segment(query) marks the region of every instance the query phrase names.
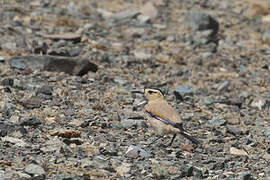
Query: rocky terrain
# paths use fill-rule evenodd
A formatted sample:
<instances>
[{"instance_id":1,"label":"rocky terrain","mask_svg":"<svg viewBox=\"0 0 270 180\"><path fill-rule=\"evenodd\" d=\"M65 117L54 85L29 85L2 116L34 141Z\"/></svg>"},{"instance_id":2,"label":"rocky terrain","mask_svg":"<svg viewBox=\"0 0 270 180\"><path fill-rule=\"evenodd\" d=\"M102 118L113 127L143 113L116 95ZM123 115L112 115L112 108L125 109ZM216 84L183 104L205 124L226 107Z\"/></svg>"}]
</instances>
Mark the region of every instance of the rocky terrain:
<instances>
[{"instance_id":1,"label":"rocky terrain","mask_svg":"<svg viewBox=\"0 0 270 180\"><path fill-rule=\"evenodd\" d=\"M270 93L269 89L270 27L270 2L266 0L169 0L28 0L0 0L0 164L0 179L56 179L60 180L81 179L237 179L245 180L258 179L270 179ZM137 105L144 100L143 96L129 93L135 89L142 89L146 87L157 87L164 91L166 100L180 113L188 132L201 141L200 145L195 145L178 135L172 146L168 146L171 137L167 136L148 146L157 136L148 123L142 106Z\"/></svg>"}]
</instances>

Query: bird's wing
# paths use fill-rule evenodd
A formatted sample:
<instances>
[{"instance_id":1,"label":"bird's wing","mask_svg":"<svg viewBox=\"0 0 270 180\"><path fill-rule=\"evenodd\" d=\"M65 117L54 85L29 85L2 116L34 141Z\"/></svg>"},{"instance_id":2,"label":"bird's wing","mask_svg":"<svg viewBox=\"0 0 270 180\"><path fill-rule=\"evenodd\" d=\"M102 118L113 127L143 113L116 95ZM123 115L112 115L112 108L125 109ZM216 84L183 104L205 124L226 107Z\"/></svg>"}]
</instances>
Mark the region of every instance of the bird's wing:
<instances>
[{"instance_id":1,"label":"bird's wing","mask_svg":"<svg viewBox=\"0 0 270 180\"><path fill-rule=\"evenodd\" d=\"M181 123L182 121L180 117L179 113L178 113L165 101L156 101L158 102L153 101L155 102L150 102L145 106L145 110L153 117L154 117L159 120L163 121L165 123L173 125L174 124Z\"/></svg>"}]
</instances>

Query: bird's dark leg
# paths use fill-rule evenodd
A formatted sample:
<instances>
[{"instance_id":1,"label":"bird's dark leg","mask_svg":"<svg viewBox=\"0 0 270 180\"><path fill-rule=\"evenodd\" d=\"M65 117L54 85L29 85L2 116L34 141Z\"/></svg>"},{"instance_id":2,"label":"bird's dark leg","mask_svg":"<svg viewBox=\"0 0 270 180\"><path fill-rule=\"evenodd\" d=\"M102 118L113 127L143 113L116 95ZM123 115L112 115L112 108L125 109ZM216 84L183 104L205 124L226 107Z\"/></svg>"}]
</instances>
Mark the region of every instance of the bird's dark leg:
<instances>
[{"instance_id":1,"label":"bird's dark leg","mask_svg":"<svg viewBox=\"0 0 270 180\"><path fill-rule=\"evenodd\" d=\"M146 146L148 147L154 143L158 140L162 138L162 136L158 136L156 139Z\"/></svg>"},{"instance_id":2,"label":"bird's dark leg","mask_svg":"<svg viewBox=\"0 0 270 180\"><path fill-rule=\"evenodd\" d=\"M176 136L176 134L174 134L169 145L170 146L171 146Z\"/></svg>"}]
</instances>

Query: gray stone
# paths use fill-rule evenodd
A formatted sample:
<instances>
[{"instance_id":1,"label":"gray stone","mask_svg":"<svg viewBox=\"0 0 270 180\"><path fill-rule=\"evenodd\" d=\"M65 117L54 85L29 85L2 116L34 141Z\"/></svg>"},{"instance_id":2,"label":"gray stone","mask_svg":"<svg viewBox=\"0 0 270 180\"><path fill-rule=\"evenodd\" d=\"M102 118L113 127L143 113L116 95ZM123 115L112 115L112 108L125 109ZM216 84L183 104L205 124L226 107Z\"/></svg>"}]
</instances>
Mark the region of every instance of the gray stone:
<instances>
[{"instance_id":1,"label":"gray stone","mask_svg":"<svg viewBox=\"0 0 270 180\"><path fill-rule=\"evenodd\" d=\"M22 70L26 69L26 66L24 62L18 59L19 60L11 60L9 61L9 65L14 68L16 68Z\"/></svg>"},{"instance_id":2,"label":"gray stone","mask_svg":"<svg viewBox=\"0 0 270 180\"><path fill-rule=\"evenodd\" d=\"M111 18L112 19L114 20L112 21L120 21L134 18L135 17L140 14L137 10L132 10L128 9L130 10L124 10L112 15Z\"/></svg>"},{"instance_id":3,"label":"gray stone","mask_svg":"<svg viewBox=\"0 0 270 180\"><path fill-rule=\"evenodd\" d=\"M180 85L182 86L177 86L179 87L175 88L174 93L177 99L179 99L183 100L185 96L190 95L196 94L195 93L195 89L192 89L194 88L188 85Z\"/></svg>"},{"instance_id":4,"label":"gray stone","mask_svg":"<svg viewBox=\"0 0 270 180\"><path fill-rule=\"evenodd\" d=\"M218 126L222 126L226 124L227 123L226 119L225 119L222 117L214 116L216 117L214 117L210 120L208 122L213 125Z\"/></svg>"},{"instance_id":5,"label":"gray stone","mask_svg":"<svg viewBox=\"0 0 270 180\"><path fill-rule=\"evenodd\" d=\"M270 127L267 127L264 132L264 135L270 138Z\"/></svg>"},{"instance_id":6,"label":"gray stone","mask_svg":"<svg viewBox=\"0 0 270 180\"><path fill-rule=\"evenodd\" d=\"M122 121L128 119L134 120L134 119L138 120L140 119L144 119L144 114L140 112L136 112L131 110L132 109L123 109L119 111L118 112L119 120Z\"/></svg>"},{"instance_id":7,"label":"gray stone","mask_svg":"<svg viewBox=\"0 0 270 180\"><path fill-rule=\"evenodd\" d=\"M5 171L4 170L0 170L0 179L4 179Z\"/></svg>"},{"instance_id":8,"label":"gray stone","mask_svg":"<svg viewBox=\"0 0 270 180\"><path fill-rule=\"evenodd\" d=\"M18 171L15 173L22 179L30 179L31 177L31 176L25 173Z\"/></svg>"},{"instance_id":9,"label":"gray stone","mask_svg":"<svg viewBox=\"0 0 270 180\"><path fill-rule=\"evenodd\" d=\"M30 163L32 164L27 165L24 170L25 170L26 173L33 175L45 175L45 173L44 169L40 166L36 164Z\"/></svg>"},{"instance_id":10,"label":"gray stone","mask_svg":"<svg viewBox=\"0 0 270 180\"><path fill-rule=\"evenodd\" d=\"M77 180L77 178L73 176L64 174L59 174L56 179L57 180ZM90 179L89 177L88 179Z\"/></svg>"},{"instance_id":11,"label":"gray stone","mask_svg":"<svg viewBox=\"0 0 270 180\"><path fill-rule=\"evenodd\" d=\"M1 45L2 49L12 50L16 50L17 48L16 43L8 42L5 43Z\"/></svg>"},{"instance_id":12,"label":"gray stone","mask_svg":"<svg viewBox=\"0 0 270 180\"><path fill-rule=\"evenodd\" d=\"M238 136L242 134L243 134L243 133L242 129L237 126L227 126L227 131L232 134L236 136Z\"/></svg>"},{"instance_id":13,"label":"gray stone","mask_svg":"<svg viewBox=\"0 0 270 180\"><path fill-rule=\"evenodd\" d=\"M14 144L14 145L19 147L23 147L27 146L27 143L20 139L12 137L6 136L4 137L2 137L1 140L7 142Z\"/></svg>"},{"instance_id":14,"label":"gray stone","mask_svg":"<svg viewBox=\"0 0 270 180\"><path fill-rule=\"evenodd\" d=\"M42 148L40 148L42 152L43 151L45 153L51 153L56 152L60 150L60 147L64 146L65 144L60 140L58 136L55 136L49 140L46 141L42 146Z\"/></svg>"},{"instance_id":15,"label":"gray stone","mask_svg":"<svg viewBox=\"0 0 270 180\"><path fill-rule=\"evenodd\" d=\"M213 34L216 34L218 31L219 27L219 23L211 16L205 13L201 12L200 12L191 11L186 13L184 21L186 25L190 27L194 30L200 30L198 31L209 30L209 29L213 30Z\"/></svg>"},{"instance_id":16,"label":"gray stone","mask_svg":"<svg viewBox=\"0 0 270 180\"><path fill-rule=\"evenodd\" d=\"M228 88L230 84L230 81L224 81L224 82L220 84L217 88L217 90L218 92L227 91Z\"/></svg>"},{"instance_id":17,"label":"gray stone","mask_svg":"<svg viewBox=\"0 0 270 180\"><path fill-rule=\"evenodd\" d=\"M126 152L126 156L129 157L133 158L137 158L138 156L148 158L146 157L151 157L152 155L144 150L137 146L135 146L131 145Z\"/></svg>"},{"instance_id":18,"label":"gray stone","mask_svg":"<svg viewBox=\"0 0 270 180\"><path fill-rule=\"evenodd\" d=\"M95 158L91 160L88 158L81 159L80 162L82 168L90 169L94 168L103 169L107 168L109 165L109 161L108 161L105 159L98 156L96 157Z\"/></svg>"},{"instance_id":19,"label":"gray stone","mask_svg":"<svg viewBox=\"0 0 270 180\"><path fill-rule=\"evenodd\" d=\"M175 37L172 35L168 35L170 36L167 36L166 40L170 42L174 42L175 41Z\"/></svg>"},{"instance_id":20,"label":"gray stone","mask_svg":"<svg viewBox=\"0 0 270 180\"><path fill-rule=\"evenodd\" d=\"M53 87L46 85L43 86L37 89L37 94L40 93L51 96L53 91Z\"/></svg>"},{"instance_id":21,"label":"gray stone","mask_svg":"<svg viewBox=\"0 0 270 180\"><path fill-rule=\"evenodd\" d=\"M120 124L121 124L121 127L125 128L129 129L127 128L138 127L147 127L147 125L145 121L145 120L129 119L126 119L122 120Z\"/></svg>"},{"instance_id":22,"label":"gray stone","mask_svg":"<svg viewBox=\"0 0 270 180\"><path fill-rule=\"evenodd\" d=\"M9 117L14 111L15 109L16 111L16 106L10 103L6 102L3 107L2 110L3 115Z\"/></svg>"}]
</instances>

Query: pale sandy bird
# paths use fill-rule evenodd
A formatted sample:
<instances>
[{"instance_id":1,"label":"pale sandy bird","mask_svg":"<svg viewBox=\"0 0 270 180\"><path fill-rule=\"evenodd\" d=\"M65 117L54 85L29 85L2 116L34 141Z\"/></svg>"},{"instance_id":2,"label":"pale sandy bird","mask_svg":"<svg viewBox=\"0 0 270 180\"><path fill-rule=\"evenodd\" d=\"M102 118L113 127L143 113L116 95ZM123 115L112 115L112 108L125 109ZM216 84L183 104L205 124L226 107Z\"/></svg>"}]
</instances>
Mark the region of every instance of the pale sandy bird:
<instances>
[{"instance_id":1,"label":"pale sandy bird","mask_svg":"<svg viewBox=\"0 0 270 180\"><path fill-rule=\"evenodd\" d=\"M164 98L164 95L162 91L158 89L153 88L145 88L144 92L136 90L131 92L134 93L139 93L144 94L148 102L147 103L144 107L145 111L149 115L148 120L150 124L154 129L157 134L162 136L164 135L173 134L173 136L169 146L171 146L177 134L181 134L182 135L193 143L195 144L199 144L199 141L184 131L181 117L180 117L179 113L174 110L168 103ZM154 142L160 138L161 137L157 138Z\"/></svg>"}]
</instances>

